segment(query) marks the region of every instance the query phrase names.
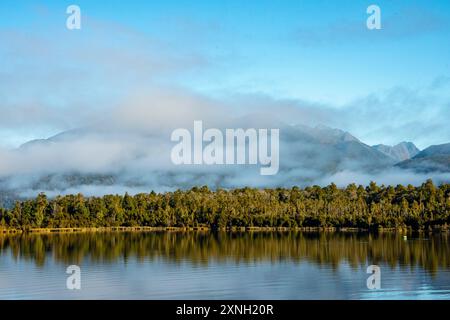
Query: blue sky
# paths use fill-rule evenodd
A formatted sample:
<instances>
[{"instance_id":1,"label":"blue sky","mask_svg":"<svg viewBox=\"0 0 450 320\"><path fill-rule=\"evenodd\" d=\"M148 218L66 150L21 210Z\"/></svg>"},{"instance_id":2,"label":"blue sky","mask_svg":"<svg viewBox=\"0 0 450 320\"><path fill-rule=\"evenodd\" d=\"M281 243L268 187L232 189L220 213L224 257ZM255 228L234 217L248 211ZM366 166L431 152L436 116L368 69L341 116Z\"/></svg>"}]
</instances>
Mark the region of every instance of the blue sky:
<instances>
[{"instance_id":1,"label":"blue sky","mask_svg":"<svg viewBox=\"0 0 450 320\"><path fill-rule=\"evenodd\" d=\"M450 133L443 120L449 116L450 42L450 1L360 1L245 0L210 1L185 0L159 1L25 1L2 0L0 6L0 108L4 115L0 123L0 145L14 146L34 138L42 138L81 124L90 117L89 112L94 109L104 110L140 86L163 84L183 87L197 93L220 99L236 95L266 96L276 100L297 101L329 110L341 119L330 121L329 125L342 126L369 144L381 142L392 144L404 140L414 140L420 147L450 141ZM71 4L79 5L82 15L82 30L68 31L65 27L66 7ZM371 3L381 7L382 29L370 31L366 28L366 9ZM405 112L405 117L392 117L384 123L382 117L375 119L381 124L375 128L373 122L374 108L387 115L395 111L395 115ZM343 109L362 113L354 118L338 111ZM422 121L428 121L421 130L416 125ZM118 65L124 61L123 70Z\"/></svg>"}]
</instances>

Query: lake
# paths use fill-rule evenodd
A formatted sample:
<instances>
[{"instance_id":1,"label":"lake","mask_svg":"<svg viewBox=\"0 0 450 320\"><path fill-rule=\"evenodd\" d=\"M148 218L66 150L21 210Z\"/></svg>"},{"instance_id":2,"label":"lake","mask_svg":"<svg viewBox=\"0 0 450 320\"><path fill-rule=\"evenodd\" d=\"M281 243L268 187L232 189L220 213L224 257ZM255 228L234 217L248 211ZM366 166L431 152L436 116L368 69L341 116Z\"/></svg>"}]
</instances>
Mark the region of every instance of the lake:
<instances>
[{"instance_id":1,"label":"lake","mask_svg":"<svg viewBox=\"0 0 450 320\"><path fill-rule=\"evenodd\" d=\"M420 235L409 235L406 239L400 234L332 233L275 232L220 233L201 232L113 232L107 233L0 235L0 299L270 299L450 299L450 234ZM81 290L69 290L66 283L69 276L65 270L71 265L79 266ZM367 285L367 267L376 264L380 269L380 289L369 289Z\"/></svg>"}]
</instances>

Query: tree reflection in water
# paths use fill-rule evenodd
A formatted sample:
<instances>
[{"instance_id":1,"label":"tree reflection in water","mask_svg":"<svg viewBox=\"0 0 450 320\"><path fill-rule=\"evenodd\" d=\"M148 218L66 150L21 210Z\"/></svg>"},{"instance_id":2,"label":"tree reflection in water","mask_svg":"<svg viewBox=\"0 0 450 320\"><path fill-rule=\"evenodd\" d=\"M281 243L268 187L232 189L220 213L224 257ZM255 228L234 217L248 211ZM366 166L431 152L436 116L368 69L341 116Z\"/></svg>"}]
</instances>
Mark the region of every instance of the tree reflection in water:
<instances>
[{"instance_id":1,"label":"tree reflection in water","mask_svg":"<svg viewBox=\"0 0 450 320\"><path fill-rule=\"evenodd\" d=\"M207 264L211 261L222 262L247 263L257 261L267 261L274 262L286 260L293 262L308 261L320 266L328 265L336 270L341 262L347 262L352 268L384 263L392 267L420 267L433 274L440 268L449 269L450 265L449 234L417 235L406 241L400 234L332 233L278 232L245 232L239 233L213 232L116 232L98 233L0 235L0 256L9 253L16 259L33 260L37 266L43 266L47 259L53 259L57 262L68 264L76 262L81 263L88 258L92 262L116 262L135 257L139 262L148 259L165 259L175 262L188 261L195 264Z\"/></svg>"}]
</instances>

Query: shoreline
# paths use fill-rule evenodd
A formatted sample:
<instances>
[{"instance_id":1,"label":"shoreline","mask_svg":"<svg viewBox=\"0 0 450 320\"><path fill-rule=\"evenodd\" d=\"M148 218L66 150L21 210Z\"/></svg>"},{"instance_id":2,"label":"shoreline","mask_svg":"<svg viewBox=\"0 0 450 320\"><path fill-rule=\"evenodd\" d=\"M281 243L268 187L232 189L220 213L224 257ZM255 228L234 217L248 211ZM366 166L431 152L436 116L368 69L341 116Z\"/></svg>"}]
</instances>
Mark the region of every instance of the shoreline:
<instances>
[{"instance_id":1,"label":"shoreline","mask_svg":"<svg viewBox=\"0 0 450 320\"><path fill-rule=\"evenodd\" d=\"M56 228L41 228L19 229L0 229L0 235L11 234L48 234L81 233L122 232L211 232L215 231L236 232L329 232L333 233L337 232L346 233L396 233L400 234L423 233L449 233L450 229L443 226L439 226L432 229L415 230L407 228L383 228L373 229L351 228L327 227L240 227L220 228L216 229L208 227L156 227L138 226L136 227L78 227Z\"/></svg>"}]
</instances>

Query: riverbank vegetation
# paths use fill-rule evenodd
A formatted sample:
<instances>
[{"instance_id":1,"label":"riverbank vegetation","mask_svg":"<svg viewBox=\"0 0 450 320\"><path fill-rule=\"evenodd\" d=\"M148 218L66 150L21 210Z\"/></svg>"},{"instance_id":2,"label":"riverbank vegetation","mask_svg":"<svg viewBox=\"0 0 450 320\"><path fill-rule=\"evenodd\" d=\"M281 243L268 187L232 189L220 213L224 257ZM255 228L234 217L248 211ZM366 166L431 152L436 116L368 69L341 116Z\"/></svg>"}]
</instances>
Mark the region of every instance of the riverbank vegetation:
<instances>
[{"instance_id":1,"label":"riverbank vegetation","mask_svg":"<svg viewBox=\"0 0 450 320\"><path fill-rule=\"evenodd\" d=\"M211 229L227 229L233 227L275 227L298 228L353 228L375 230L382 228L406 228L412 230L430 230L434 228L446 229L450 221L450 184L435 185L429 180L420 186L379 186L373 182L367 187L350 184L345 188L337 188L334 184L324 187L315 186L304 188L253 189L249 188L210 191L207 187L197 187L184 191L130 195L106 195L102 197L85 197L81 194L60 196L50 199L44 194L39 194L35 199L16 202L11 209L0 208L0 229L64 228L109 227L131 227L136 226L159 227L203 227Z\"/></svg>"}]
</instances>

